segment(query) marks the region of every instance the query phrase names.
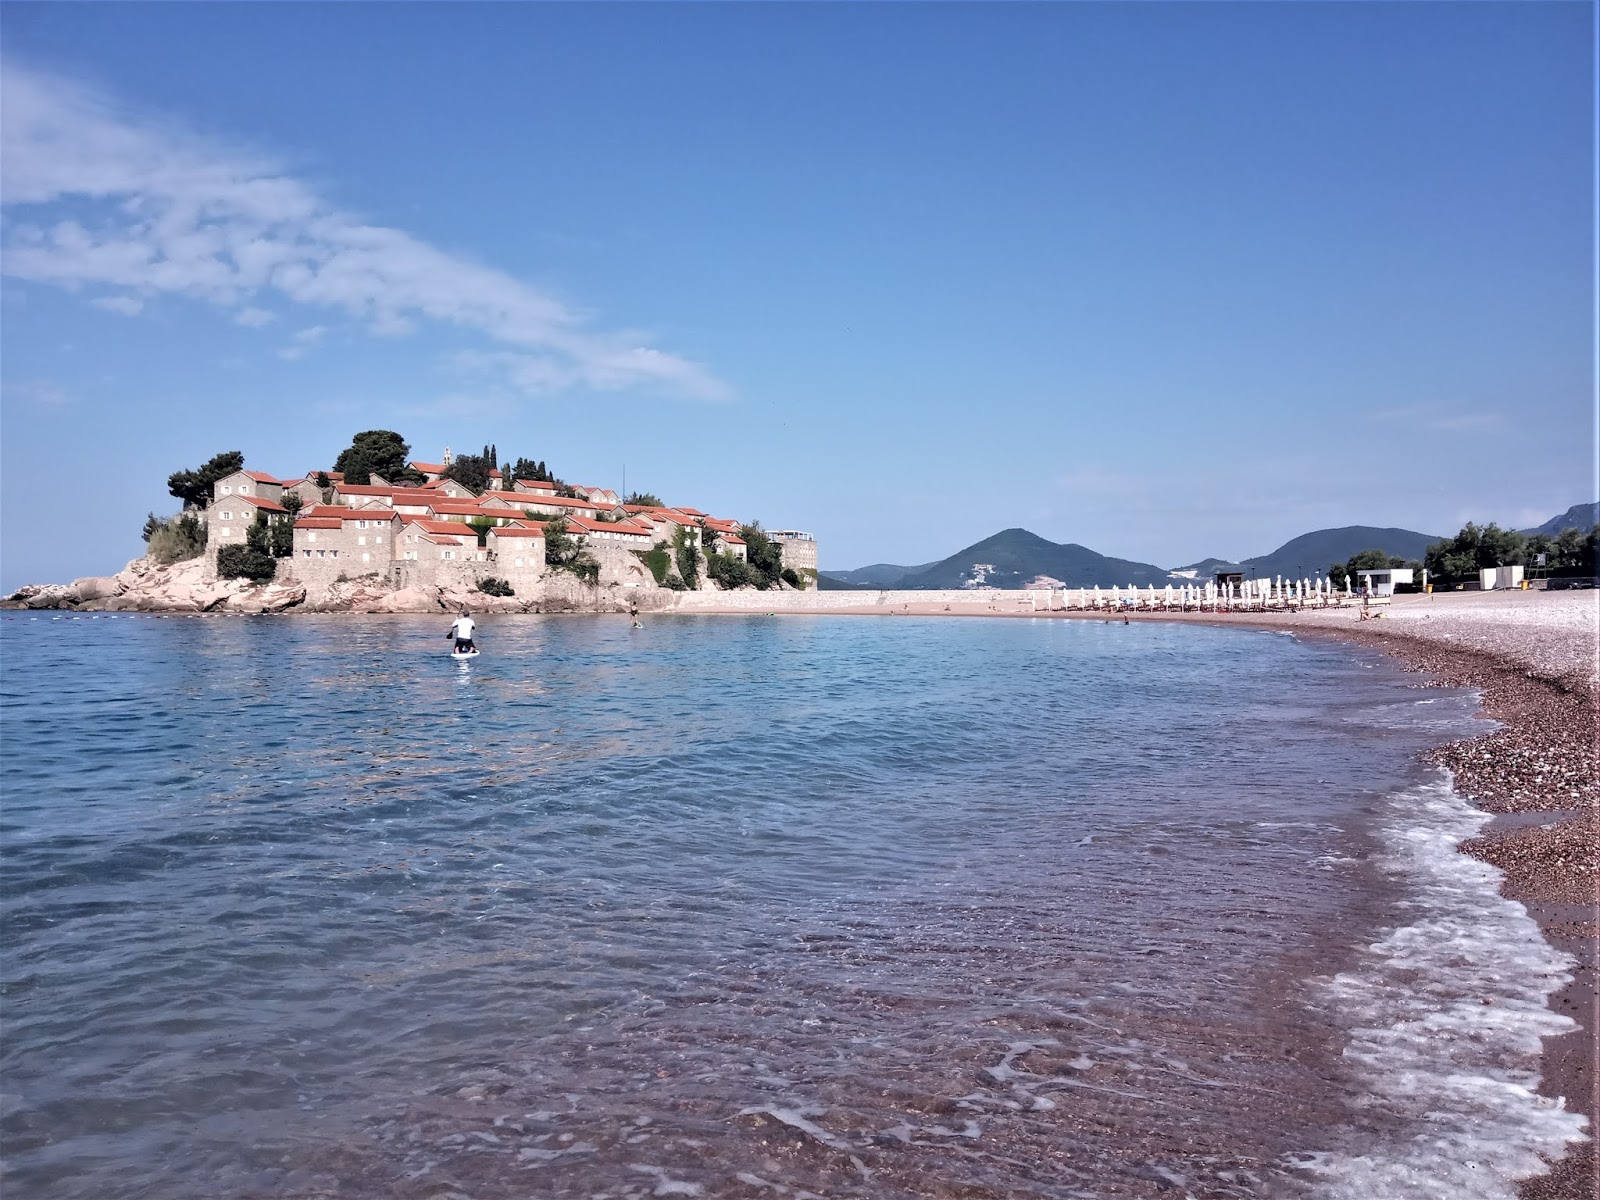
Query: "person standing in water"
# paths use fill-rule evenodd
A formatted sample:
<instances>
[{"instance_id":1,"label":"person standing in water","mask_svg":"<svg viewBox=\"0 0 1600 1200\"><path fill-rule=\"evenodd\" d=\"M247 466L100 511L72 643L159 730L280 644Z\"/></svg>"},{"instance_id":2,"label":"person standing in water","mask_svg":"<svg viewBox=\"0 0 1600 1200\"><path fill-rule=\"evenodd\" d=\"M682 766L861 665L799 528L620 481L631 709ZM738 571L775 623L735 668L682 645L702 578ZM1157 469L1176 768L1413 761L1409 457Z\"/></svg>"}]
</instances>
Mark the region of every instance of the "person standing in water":
<instances>
[{"instance_id":1,"label":"person standing in water","mask_svg":"<svg viewBox=\"0 0 1600 1200\"><path fill-rule=\"evenodd\" d=\"M458 617L452 624L448 636L455 639L454 652L460 654L475 652L476 647L473 639L475 624L467 610L463 609Z\"/></svg>"},{"instance_id":2,"label":"person standing in water","mask_svg":"<svg viewBox=\"0 0 1600 1200\"><path fill-rule=\"evenodd\" d=\"M641 624L639 620L639 615L638 602L636 596L630 596L629 603L629 612L632 622L632 628L642 628Z\"/></svg>"}]
</instances>

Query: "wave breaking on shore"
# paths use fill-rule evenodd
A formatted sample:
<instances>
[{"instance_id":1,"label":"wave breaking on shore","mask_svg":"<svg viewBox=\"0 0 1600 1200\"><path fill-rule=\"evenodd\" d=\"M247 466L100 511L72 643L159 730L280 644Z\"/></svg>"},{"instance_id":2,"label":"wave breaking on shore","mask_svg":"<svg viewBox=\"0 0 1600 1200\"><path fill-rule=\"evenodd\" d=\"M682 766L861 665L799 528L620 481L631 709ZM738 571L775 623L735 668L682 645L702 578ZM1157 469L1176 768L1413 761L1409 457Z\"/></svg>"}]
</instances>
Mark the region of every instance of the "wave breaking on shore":
<instances>
[{"instance_id":1,"label":"wave breaking on shore","mask_svg":"<svg viewBox=\"0 0 1600 1200\"><path fill-rule=\"evenodd\" d=\"M1338 1133L1341 1147L1293 1156L1316 1180L1319 1200L1371 1200L1376 1197L1496 1200L1515 1198L1519 1180L1543 1173L1575 1143L1586 1141L1588 1120L1563 1102L1538 1094L1543 1039L1569 1033L1577 1023L1549 1009L1549 998L1571 979L1572 958L1549 945L1523 904L1500 896L1501 870L1457 851L1492 819L1455 792L1450 774L1441 768L1434 779L1396 794L1376 831L1385 850L1376 865L1405 884L1411 918L1365 949L1355 969L1315 982L1316 1000L1350 1025L1345 1056L1369 1095L1366 1121Z\"/></svg>"}]
</instances>

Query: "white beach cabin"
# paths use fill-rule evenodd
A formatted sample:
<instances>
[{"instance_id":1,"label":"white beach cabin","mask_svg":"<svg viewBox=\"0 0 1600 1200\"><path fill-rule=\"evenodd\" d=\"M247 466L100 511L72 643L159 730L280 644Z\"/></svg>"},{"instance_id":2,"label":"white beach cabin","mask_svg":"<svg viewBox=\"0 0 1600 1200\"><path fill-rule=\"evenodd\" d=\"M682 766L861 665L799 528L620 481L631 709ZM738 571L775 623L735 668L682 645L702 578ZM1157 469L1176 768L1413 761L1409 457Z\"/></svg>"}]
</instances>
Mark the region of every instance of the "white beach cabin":
<instances>
[{"instance_id":1,"label":"white beach cabin","mask_svg":"<svg viewBox=\"0 0 1600 1200\"><path fill-rule=\"evenodd\" d=\"M1393 596L1396 584L1410 584L1414 582L1414 568L1385 568L1383 569L1363 569L1356 572L1359 582L1357 591L1365 586L1371 596Z\"/></svg>"}]
</instances>

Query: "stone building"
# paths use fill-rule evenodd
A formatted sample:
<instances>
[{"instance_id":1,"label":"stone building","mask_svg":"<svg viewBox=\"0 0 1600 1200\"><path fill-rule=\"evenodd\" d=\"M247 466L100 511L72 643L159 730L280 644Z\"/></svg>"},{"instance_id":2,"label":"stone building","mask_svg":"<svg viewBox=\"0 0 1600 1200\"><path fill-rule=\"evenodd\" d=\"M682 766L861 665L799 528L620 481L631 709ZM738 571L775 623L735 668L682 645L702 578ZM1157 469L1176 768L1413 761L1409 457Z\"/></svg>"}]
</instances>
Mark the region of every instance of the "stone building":
<instances>
[{"instance_id":1,"label":"stone building","mask_svg":"<svg viewBox=\"0 0 1600 1200\"><path fill-rule=\"evenodd\" d=\"M281 501L284 489L281 481L274 477L260 472L239 470L218 480L213 486L213 502L219 499L235 496L254 496L275 502Z\"/></svg>"},{"instance_id":2,"label":"stone building","mask_svg":"<svg viewBox=\"0 0 1600 1200\"><path fill-rule=\"evenodd\" d=\"M817 543L812 534L794 530L772 530L766 532L767 539L780 545L783 566L793 570L803 578L812 583L816 581L818 569Z\"/></svg>"},{"instance_id":3,"label":"stone building","mask_svg":"<svg viewBox=\"0 0 1600 1200\"><path fill-rule=\"evenodd\" d=\"M217 553L224 544L245 542L248 528L255 523L258 515L264 516L269 524L289 520L289 513L280 503L247 493L218 496L205 511L207 530L207 553L214 566Z\"/></svg>"}]
</instances>

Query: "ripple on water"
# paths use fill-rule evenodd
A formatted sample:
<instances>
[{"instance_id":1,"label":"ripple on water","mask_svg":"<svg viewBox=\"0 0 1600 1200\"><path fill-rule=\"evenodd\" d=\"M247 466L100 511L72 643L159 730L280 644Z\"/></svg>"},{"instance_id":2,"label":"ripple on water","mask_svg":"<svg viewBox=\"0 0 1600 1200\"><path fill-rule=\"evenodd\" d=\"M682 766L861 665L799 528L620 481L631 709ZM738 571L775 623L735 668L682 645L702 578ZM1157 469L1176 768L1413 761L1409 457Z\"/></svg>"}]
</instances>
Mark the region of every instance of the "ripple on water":
<instances>
[{"instance_id":1,"label":"ripple on water","mask_svg":"<svg viewBox=\"0 0 1600 1200\"><path fill-rule=\"evenodd\" d=\"M1383 825L1418 747L1462 727L1471 700L1444 691L1417 707L1386 663L1234 631L1030 622L656 620L639 632L605 619L485 619L483 657L465 668L439 660L432 621L341 617L229 622L0 623L0 637L40 639L73 687L48 694L6 672L0 714L11 755L3 855L6 1181L20 1193L67 1197L677 1195L1287 1195L1316 1185L1342 1149L1308 1142L1307 1130L1358 1130L1371 1064L1343 1052L1365 1035L1330 1016L1310 981L1363 970L1362 947L1404 924L1407 878L1389 869Z\"/></svg>"}]
</instances>

